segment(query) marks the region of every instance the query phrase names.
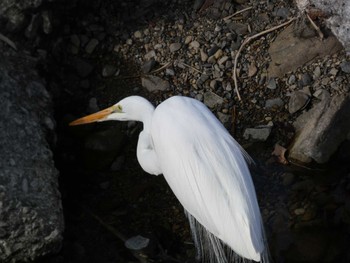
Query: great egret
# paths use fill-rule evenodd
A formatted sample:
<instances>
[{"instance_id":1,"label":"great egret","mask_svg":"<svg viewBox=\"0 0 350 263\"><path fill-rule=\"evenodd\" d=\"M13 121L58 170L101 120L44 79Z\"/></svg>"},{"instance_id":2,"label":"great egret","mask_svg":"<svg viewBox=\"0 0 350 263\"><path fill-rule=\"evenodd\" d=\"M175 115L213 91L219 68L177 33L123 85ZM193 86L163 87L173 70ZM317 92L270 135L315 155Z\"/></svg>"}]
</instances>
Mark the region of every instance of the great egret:
<instances>
[{"instance_id":1,"label":"great egret","mask_svg":"<svg viewBox=\"0 0 350 263\"><path fill-rule=\"evenodd\" d=\"M143 130L140 134L137 147L137 158L141 166L146 172L156 175L163 174L170 187L184 208L189 219L190 225L198 253L210 261L227 262L231 259L241 262L245 259L264 262L268 262L268 251L261 217L254 187L246 161L250 157L231 136L220 122L204 104L194 99L178 96L171 97L163 102L156 108L147 100L138 96L130 96L110 107L98 112L71 122L70 126L88 123L113 120L122 121L143 121ZM226 245L234 251L228 257L225 249Z\"/></svg>"}]
</instances>

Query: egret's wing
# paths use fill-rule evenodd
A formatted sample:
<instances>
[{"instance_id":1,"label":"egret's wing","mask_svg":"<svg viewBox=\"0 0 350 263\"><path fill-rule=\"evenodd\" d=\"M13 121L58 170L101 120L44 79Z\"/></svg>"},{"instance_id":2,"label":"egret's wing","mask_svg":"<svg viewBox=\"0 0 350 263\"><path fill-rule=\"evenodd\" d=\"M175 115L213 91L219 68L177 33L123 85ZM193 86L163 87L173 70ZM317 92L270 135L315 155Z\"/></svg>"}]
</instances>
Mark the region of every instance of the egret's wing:
<instances>
[{"instance_id":1,"label":"egret's wing","mask_svg":"<svg viewBox=\"0 0 350 263\"><path fill-rule=\"evenodd\" d=\"M261 218L256 198L255 190L241 148L209 110L202 104L192 99L181 97L174 97L161 104L156 110L153 117L151 133L156 153L165 178L184 208L200 223L209 231L228 245L239 255L249 259L260 260L260 254L264 249Z\"/></svg>"}]
</instances>

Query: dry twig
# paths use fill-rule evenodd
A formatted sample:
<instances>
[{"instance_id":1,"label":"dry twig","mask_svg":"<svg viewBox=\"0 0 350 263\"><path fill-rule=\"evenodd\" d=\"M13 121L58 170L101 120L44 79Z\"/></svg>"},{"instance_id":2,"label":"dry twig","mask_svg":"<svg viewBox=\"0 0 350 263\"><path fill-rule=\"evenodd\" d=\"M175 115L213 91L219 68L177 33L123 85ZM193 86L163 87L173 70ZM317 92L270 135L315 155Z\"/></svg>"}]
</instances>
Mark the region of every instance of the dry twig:
<instances>
[{"instance_id":1,"label":"dry twig","mask_svg":"<svg viewBox=\"0 0 350 263\"><path fill-rule=\"evenodd\" d=\"M235 88L239 101L241 101L241 97L238 90L237 73L236 75L237 69L237 64L238 58L244 46L250 42L250 41L259 37L263 35L271 32L285 26L289 24L297 18L292 18L286 22L279 25L263 31L252 36L248 37L244 40L237 53L236 54L234 62L233 77Z\"/></svg>"},{"instance_id":2,"label":"dry twig","mask_svg":"<svg viewBox=\"0 0 350 263\"><path fill-rule=\"evenodd\" d=\"M184 66L185 66L197 72L197 73L204 74L204 73L199 70L195 68L194 67L182 62L181 64Z\"/></svg>"},{"instance_id":3,"label":"dry twig","mask_svg":"<svg viewBox=\"0 0 350 263\"><path fill-rule=\"evenodd\" d=\"M317 32L319 36L321 39L322 40L324 39L324 35L321 31L320 29L311 18L307 12L306 15L311 24Z\"/></svg>"},{"instance_id":4,"label":"dry twig","mask_svg":"<svg viewBox=\"0 0 350 263\"><path fill-rule=\"evenodd\" d=\"M156 73L168 67L172 62L168 62L164 64L164 65L157 69L150 72L151 73Z\"/></svg>"},{"instance_id":5,"label":"dry twig","mask_svg":"<svg viewBox=\"0 0 350 263\"><path fill-rule=\"evenodd\" d=\"M239 14L249 10L253 8L254 7L248 7L244 9L238 11L233 14L230 15L223 18L224 21L225 19L225 21Z\"/></svg>"},{"instance_id":6,"label":"dry twig","mask_svg":"<svg viewBox=\"0 0 350 263\"><path fill-rule=\"evenodd\" d=\"M15 50L17 51L17 48L14 42L7 37L0 33L0 40L6 43L10 46Z\"/></svg>"}]
</instances>

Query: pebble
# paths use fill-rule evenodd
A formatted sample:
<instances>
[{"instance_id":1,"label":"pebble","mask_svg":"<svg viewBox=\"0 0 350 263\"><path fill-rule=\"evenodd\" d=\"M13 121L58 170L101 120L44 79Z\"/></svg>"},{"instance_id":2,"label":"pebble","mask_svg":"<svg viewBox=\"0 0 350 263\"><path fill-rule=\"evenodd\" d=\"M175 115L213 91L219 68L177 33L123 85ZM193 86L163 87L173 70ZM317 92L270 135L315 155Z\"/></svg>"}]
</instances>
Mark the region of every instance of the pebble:
<instances>
[{"instance_id":1,"label":"pebble","mask_svg":"<svg viewBox=\"0 0 350 263\"><path fill-rule=\"evenodd\" d=\"M270 78L268 84L267 83L267 88L273 90L277 88L277 86L276 82L274 78Z\"/></svg>"},{"instance_id":2,"label":"pebble","mask_svg":"<svg viewBox=\"0 0 350 263\"><path fill-rule=\"evenodd\" d=\"M230 58L228 56L224 56L222 57L218 60L218 64L221 65L222 65Z\"/></svg>"},{"instance_id":3,"label":"pebble","mask_svg":"<svg viewBox=\"0 0 350 263\"><path fill-rule=\"evenodd\" d=\"M179 50L180 48L181 50L181 43L173 43L171 44L170 44L169 48L171 53L173 53Z\"/></svg>"},{"instance_id":4,"label":"pebble","mask_svg":"<svg viewBox=\"0 0 350 263\"><path fill-rule=\"evenodd\" d=\"M186 45L190 43L192 41L193 37L192 36L188 36L185 38L185 42L184 42Z\"/></svg>"},{"instance_id":5,"label":"pebble","mask_svg":"<svg viewBox=\"0 0 350 263\"><path fill-rule=\"evenodd\" d=\"M265 108L271 108L278 107L282 107L284 104L283 100L280 98L273 98L275 99L270 99L266 100L265 104Z\"/></svg>"},{"instance_id":6,"label":"pebble","mask_svg":"<svg viewBox=\"0 0 350 263\"><path fill-rule=\"evenodd\" d=\"M288 106L289 113L292 114L304 108L309 103L310 99L310 98L308 95L301 91L295 91L291 94Z\"/></svg>"},{"instance_id":7,"label":"pebble","mask_svg":"<svg viewBox=\"0 0 350 263\"><path fill-rule=\"evenodd\" d=\"M148 52L144 55L145 60L150 60L155 57L156 57L156 55L155 50L152 50Z\"/></svg>"},{"instance_id":8,"label":"pebble","mask_svg":"<svg viewBox=\"0 0 350 263\"><path fill-rule=\"evenodd\" d=\"M145 248L149 245L150 239L144 237L140 235L138 235L130 238L125 241L125 247L132 250L140 250Z\"/></svg>"},{"instance_id":9,"label":"pebble","mask_svg":"<svg viewBox=\"0 0 350 263\"><path fill-rule=\"evenodd\" d=\"M209 49L208 54L209 57L212 56L218 51L219 47L216 45L213 46L213 47Z\"/></svg>"},{"instance_id":10,"label":"pebble","mask_svg":"<svg viewBox=\"0 0 350 263\"><path fill-rule=\"evenodd\" d=\"M303 215L305 213L305 209L303 208L298 208L294 210L294 213L297 215Z\"/></svg>"},{"instance_id":11,"label":"pebble","mask_svg":"<svg viewBox=\"0 0 350 263\"><path fill-rule=\"evenodd\" d=\"M335 76L337 75L338 71L336 68L332 68L329 72L330 75Z\"/></svg>"},{"instance_id":12,"label":"pebble","mask_svg":"<svg viewBox=\"0 0 350 263\"><path fill-rule=\"evenodd\" d=\"M350 62L346 61L345 61L340 64L341 70L345 73L350 73Z\"/></svg>"},{"instance_id":13,"label":"pebble","mask_svg":"<svg viewBox=\"0 0 350 263\"><path fill-rule=\"evenodd\" d=\"M221 123L225 124L230 122L231 116L229 114L221 113L223 112L218 112L217 114L219 119L221 122Z\"/></svg>"},{"instance_id":14,"label":"pebble","mask_svg":"<svg viewBox=\"0 0 350 263\"><path fill-rule=\"evenodd\" d=\"M209 85L212 90L216 90L216 89L218 86L218 84L216 80L215 79L210 81L210 85Z\"/></svg>"},{"instance_id":15,"label":"pebble","mask_svg":"<svg viewBox=\"0 0 350 263\"><path fill-rule=\"evenodd\" d=\"M154 67L156 64L156 62L153 58L149 60L144 63L141 67L142 72L146 74L150 72Z\"/></svg>"},{"instance_id":16,"label":"pebble","mask_svg":"<svg viewBox=\"0 0 350 263\"><path fill-rule=\"evenodd\" d=\"M238 35L244 35L248 33L248 26L245 24L237 22L232 22L228 24L227 27L231 30L235 31Z\"/></svg>"},{"instance_id":17,"label":"pebble","mask_svg":"<svg viewBox=\"0 0 350 263\"><path fill-rule=\"evenodd\" d=\"M208 58L208 55L202 50L204 49L200 49L200 53L201 59L202 62L206 62Z\"/></svg>"},{"instance_id":18,"label":"pebble","mask_svg":"<svg viewBox=\"0 0 350 263\"><path fill-rule=\"evenodd\" d=\"M204 104L210 108L213 108L218 105L221 105L223 102L224 101L223 98L214 93L210 91L208 91L204 93Z\"/></svg>"},{"instance_id":19,"label":"pebble","mask_svg":"<svg viewBox=\"0 0 350 263\"><path fill-rule=\"evenodd\" d=\"M288 84L291 85L293 85L295 83L296 79L295 75L291 75L288 80Z\"/></svg>"},{"instance_id":20,"label":"pebble","mask_svg":"<svg viewBox=\"0 0 350 263\"><path fill-rule=\"evenodd\" d=\"M214 55L215 59L219 59L221 56L222 58L223 52L221 49L218 49L215 53Z\"/></svg>"},{"instance_id":21,"label":"pebble","mask_svg":"<svg viewBox=\"0 0 350 263\"><path fill-rule=\"evenodd\" d=\"M210 56L207 61L207 62L211 64L215 64L216 63L216 59L214 55L212 56Z\"/></svg>"},{"instance_id":22,"label":"pebble","mask_svg":"<svg viewBox=\"0 0 350 263\"><path fill-rule=\"evenodd\" d=\"M330 93L327 90L323 89L319 89L317 90L313 93L313 95L314 97L321 100L325 98L329 98L330 97Z\"/></svg>"},{"instance_id":23,"label":"pebble","mask_svg":"<svg viewBox=\"0 0 350 263\"><path fill-rule=\"evenodd\" d=\"M257 68L254 62L253 62L249 64L248 73L248 77L253 77L257 72Z\"/></svg>"},{"instance_id":24,"label":"pebble","mask_svg":"<svg viewBox=\"0 0 350 263\"><path fill-rule=\"evenodd\" d=\"M284 7L280 8L278 8L276 12L276 16L279 17L283 18L284 19L288 18L289 14L289 9Z\"/></svg>"},{"instance_id":25,"label":"pebble","mask_svg":"<svg viewBox=\"0 0 350 263\"><path fill-rule=\"evenodd\" d=\"M93 38L94 39L90 39L90 40L87 44L85 48L86 53L91 54L95 49L99 43L99 41L97 39Z\"/></svg>"},{"instance_id":26,"label":"pebble","mask_svg":"<svg viewBox=\"0 0 350 263\"><path fill-rule=\"evenodd\" d=\"M167 68L165 72L166 75L170 76L174 76L175 74L174 70L169 68Z\"/></svg>"},{"instance_id":27,"label":"pebble","mask_svg":"<svg viewBox=\"0 0 350 263\"><path fill-rule=\"evenodd\" d=\"M200 46L200 43L197 41L192 41L189 45L190 48L193 48L197 50Z\"/></svg>"},{"instance_id":28,"label":"pebble","mask_svg":"<svg viewBox=\"0 0 350 263\"><path fill-rule=\"evenodd\" d=\"M156 76L150 75L146 76L141 78L142 86L148 90L150 92L160 91L164 91L171 87L170 86L169 82L160 78Z\"/></svg>"},{"instance_id":29,"label":"pebble","mask_svg":"<svg viewBox=\"0 0 350 263\"><path fill-rule=\"evenodd\" d=\"M302 85L305 86L311 85L312 81L312 77L307 73L304 73L301 78Z\"/></svg>"},{"instance_id":30,"label":"pebble","mask_svg":"<svg viewBox=\"0 0 350 263\"><path fill-rule=\"evenodd\" d=\"M255 128L246 128L244 132L243 137L247 140L262 141L266 141L269 136L271 132L271 126L259 126Z\"/></svg>"},{"instance_id":31,"label":"pebble","mask_svg":"<svg viewBox=\"0 0 350 263\"><path fill-rule=\"evenodd\" d=\"M108 77L112 76L116 73L117 69L114 65L107 65L103 67L102 72L102 76L104 77Z\"/></svg>"},{"instance_id":32,"label":"pebble","mask_svg":"<svg viewBox=\"0 0 350 263\"><path fill-rule=\"evenodd\" d=\"M134 37L139 39L143 37L143 35L141 31L137 31L135 32L134 33Z\"/></svg>"},{"instance_id":33,"label":"pebble","mask_svg":"<svg viewBox=\"0 0 350 263\"><path fill-rule=\"evenodd\" d=\"M318 79L321 75L321 70L319 66L317 66L314 71L313 74L313 76L314 80Z\"/></svg>"}]
</instances>

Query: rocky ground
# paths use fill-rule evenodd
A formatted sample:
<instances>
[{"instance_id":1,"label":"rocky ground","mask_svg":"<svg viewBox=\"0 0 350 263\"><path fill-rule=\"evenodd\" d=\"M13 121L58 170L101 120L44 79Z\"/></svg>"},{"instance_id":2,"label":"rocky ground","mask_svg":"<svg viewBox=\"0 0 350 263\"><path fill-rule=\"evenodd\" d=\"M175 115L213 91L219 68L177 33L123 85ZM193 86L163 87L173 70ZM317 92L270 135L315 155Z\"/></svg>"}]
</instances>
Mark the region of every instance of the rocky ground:
<instances>
[{"instance_id":1,"label":"rocky ground","mask_svg":"<svg viewBox=\"0 0 350 263\"><path fill-rule=\"evenodd\" d=\"M172 95L190 96L204 102L254 158L257 164L252 169L272 255L277 262L313 262L326 261L349 262L350 256L347 247L350 238L349 175L349 143L344 143L327 165L304 166L284 158L284 149L289 147L295 135L294 120L324 98L349 93L350 62L339 44L324 27L321 19L317 20L325 39L321 38L305 17L298 17L298 11L291 1L217 1L209 7L201 6L197 1L175 0L166 2L150 0L146 1L97 1L53 6L44 18L26 30L27 44L33 47L32 53L44 58L40 70L46 77L55 100L58 126L58 140L56 152L56 162L61 172L61 185L66 218L66 237L61 254L42 260L42 262L189 262L194 259L194 250L186 219L180 206L161 176L155 177L145 174L138 165L134 155L139 127L136 123L122 124L100 124L68 129L67 123L73 119L109 106L125 96L137 94L147 97L156 105ZM235 59L244 39L294 19L290 24L257 37L245 45L237 59L238 97L233 79ZM132 239L128 244L142 246L149 239L151 243L139 253L132 253L123 245L128 238L138 235L148 239ZM281 49L288 49L282 58L278 55Z\"/></svg>"}]
</instances>

